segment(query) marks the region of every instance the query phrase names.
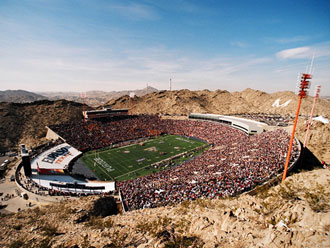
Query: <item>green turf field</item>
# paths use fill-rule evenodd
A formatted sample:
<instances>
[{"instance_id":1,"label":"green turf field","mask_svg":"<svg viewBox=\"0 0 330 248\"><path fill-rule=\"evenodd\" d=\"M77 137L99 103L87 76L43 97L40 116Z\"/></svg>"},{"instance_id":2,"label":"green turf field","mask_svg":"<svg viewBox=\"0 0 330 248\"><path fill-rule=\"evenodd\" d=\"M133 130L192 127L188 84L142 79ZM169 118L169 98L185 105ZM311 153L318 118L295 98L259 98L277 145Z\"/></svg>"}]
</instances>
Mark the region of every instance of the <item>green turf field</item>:
<instances>
[{"instance_id":1,"label":"green turf field","mask_svg":"<svg viewBox=\"0 0 330 248\"><path fill-rule=\"evenodd\" d=\"M193 139L189 139L185 137L173 135L167 135L143 142L143 145L137 144L122 147L99 151L98 152L92 151L85 153L81 159L87 167L89 167L100 180L112 180L121 181L136 178L136 177L153 173L158 170L149 165L166 159L178 154L196 149L198 147L205 146L205 143Z\"/></svg>"}]
</instances>

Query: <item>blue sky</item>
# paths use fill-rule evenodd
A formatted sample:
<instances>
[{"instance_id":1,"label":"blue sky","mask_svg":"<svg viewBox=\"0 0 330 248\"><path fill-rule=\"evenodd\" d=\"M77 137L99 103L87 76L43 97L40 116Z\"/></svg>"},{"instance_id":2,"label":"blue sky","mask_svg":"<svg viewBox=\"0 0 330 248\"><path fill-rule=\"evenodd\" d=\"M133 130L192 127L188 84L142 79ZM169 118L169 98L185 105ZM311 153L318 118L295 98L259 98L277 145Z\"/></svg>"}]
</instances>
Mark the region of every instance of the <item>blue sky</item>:
<instances>
[{"instance_id":1,"label":"blue sky","mask_svg":"<svg viewBox=\"0 0 330 248\"><path fill-rule=\"evenodd\" d=\"M251 0L233 1L212 0L196 1L147 0L143 1L59 0L0 0L0 90L13 89L23 89L31 91L75 91L102 90L106 91L143 88L148 84L159 89L168 89L169 79L172 78L173 89L200 89L240 91L248 87L269 92L289 90L294 91L298 72L305 72L315 53L313 72L312 90L317 83L322 85L321 95L330 95L330 1Z\"/></svg>"}]
</instances>

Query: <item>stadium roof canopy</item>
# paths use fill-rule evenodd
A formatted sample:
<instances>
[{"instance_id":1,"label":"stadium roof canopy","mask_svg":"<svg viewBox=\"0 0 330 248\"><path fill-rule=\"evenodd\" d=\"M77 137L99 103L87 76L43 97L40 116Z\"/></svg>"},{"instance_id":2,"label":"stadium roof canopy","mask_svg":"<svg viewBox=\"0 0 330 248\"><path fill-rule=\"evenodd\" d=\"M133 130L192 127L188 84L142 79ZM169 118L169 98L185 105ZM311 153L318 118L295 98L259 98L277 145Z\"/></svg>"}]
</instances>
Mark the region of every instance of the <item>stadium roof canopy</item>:
<instances>
[{"instance_id":1,"label":"stadium roof canopy","mask_svg":"<svg viewBox=\"0 0 330 248\"><path fill-rule=\"evenodd\" d=\"M229 125L246 133L250 135L263 133L262 132L264 131L264 127L268 125L267 124L252 120L231 116L220 115L214 114L206 114L194 113L190 113L189 116L190 119L198 119L215 121Z\"/></svg>"}]
</instances>

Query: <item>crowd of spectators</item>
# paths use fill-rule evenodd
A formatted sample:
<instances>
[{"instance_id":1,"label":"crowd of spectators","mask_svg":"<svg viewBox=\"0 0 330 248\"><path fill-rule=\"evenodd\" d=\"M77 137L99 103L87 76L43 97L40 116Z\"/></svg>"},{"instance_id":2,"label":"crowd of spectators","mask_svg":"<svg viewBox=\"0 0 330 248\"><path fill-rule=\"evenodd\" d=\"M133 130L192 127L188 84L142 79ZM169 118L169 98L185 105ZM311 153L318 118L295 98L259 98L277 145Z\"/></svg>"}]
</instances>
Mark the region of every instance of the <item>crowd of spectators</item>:
<instances>
[{"instance_id":1,"label":"crowd of spectators","mask_svg":"<svg viewBox=\"0 0 330 248\"><path fill-rule=\"evenodd\" d=\"M107 193L99 192L94 192L82 191L84 192L78 191L74 191L74 189L71 190L73 191L69 191L57 189L48 189L48 194L52 196L56 196L73 197L86 197L86 196L99 194L100 195L112 195L112 192L105 192Z\"/></svg>"},{"instance_id":2,"label":"crowd of spectators","mask_svg":"<svg viewBox=\"0 0 330 248\"><path fill-rule=\"evenodd\" d=\"M243 132L218 123L205 121L173 120L169 119L163 120L155 116L137 116L139 117L116 121L100 122L94 121L75 123L63 124L50 127L69 143L80 150L88 150L108 146L120 142L167 133L195 137L206 141L212 146L206 152L194 159L182 164L154 174L127 181L116 183L122 194L124 203L128 210L167 205L171 203L176 203L186 200L192 200L203 197L212 198L231 196L250 189L277 174L283 168L290 138L286 131L279 129L252 136L248 136ZM291 162L299 156L299 147L295 140L291 155Z\"/></svg>"},{"instance_id":3,"label":"crowd of spectators","mask_svg":"<svg viewBox=\"0 0 330 248\"><path fill-rule=\"evenodd\" d=\"M65 141L79 150L85 152L83 151L93 150L105 147L111 146L111 145L126 141L131 140L158 135L165 132L165 130L161 128L161 120L156 116L151 116L141 115L141 116L114 121L103 121L105 122L91 120L87 122L83 121L79 122L75 122L50 126L52 130L65 139Z\"/></svg>"},{"instance_id":4,"label":"crowd of spectators","mask_svg":"<svg viewBox=\"0 0 330 248\"><path fill-rule=\"evenodd\" d=\"M286 152L288 148L289 137L285 131L281 130L269 132L254 136L246 136L243 132L228 127L213 123L205 122L179 121L172 121L171 129L173 134L177 134L197 137L206 140L213 145L212 149L205 152L197 158L177 167L151 175L145 177L141 177L131 181L121 182L119 184L126 205L128 209L137 209L147 207L154 207L180 202L186 200L192 200L203 197L212 198L230 196L249 189L262 182L273 175L277 174L284 165ZM292 160L300 154L296 143L292 155Z\"/></svg>"}]
</instances>

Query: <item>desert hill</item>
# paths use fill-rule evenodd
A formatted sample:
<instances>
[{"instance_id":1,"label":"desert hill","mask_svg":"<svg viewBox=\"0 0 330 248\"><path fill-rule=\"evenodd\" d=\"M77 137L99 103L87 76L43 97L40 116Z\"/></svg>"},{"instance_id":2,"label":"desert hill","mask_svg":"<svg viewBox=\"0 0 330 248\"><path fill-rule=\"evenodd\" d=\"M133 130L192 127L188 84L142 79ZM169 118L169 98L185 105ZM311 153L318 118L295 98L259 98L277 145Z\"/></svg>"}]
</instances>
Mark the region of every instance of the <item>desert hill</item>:
<instances>
[{"instance_id":1,"label":"desert hill","mask_svg":"<svg viewBox=\"0 0 330 248\"><path fill-rule=\"evenodd\" d=\"M108 106L114 108L128 108L132 106L132 113L143 113L179 115L186 115L191 112L206 113L228 114L247 113L266 113L288 115L295 115L296 110L298 103L298 96L291 92L278 92L270 94L256 90L251 89L247 89L241 92L235 92L231 93L227 91L210 91L206 90L198 91L181 90L177 91L162 91L153 93L140 97L135 97L130 99L127 95L117 99L113 99L107 102L104 106ZM319 99L314 111L314 115L330 116L330 101L323 99ZM308 97L303 100L300 113L302 115L310 115L311 107L313 101L313 97Z\"/></svg>"},{"instance_id":2,"label":"desert hill","mask_svg":"<svg viewBox=\"0 0 330 248\"><path fill-rule=\"evenodd\" d=\"M78 120L82 120L82 104L66 101L67 100L53 101L44 100L31 103L18 104L20 103L0 103L0 150L4 151L12 147L17 147L18 144L25 143L30 147L39 144L45 139L46 131L45 125L58 124L64 122Z\"/></svg>"},{"instance_id":3,"label":"desert hill","mask_svg":"<svg viewBox=\"0 0 330 248\"><path fill-rule=\"evenodd\" d=\"M40 100L44 100L47 99L46 97L35 93L23 90L8 90L4 91L0 91L0 102L6 102L25 103L32 102Z\"/></svg>"}]
</instances>

